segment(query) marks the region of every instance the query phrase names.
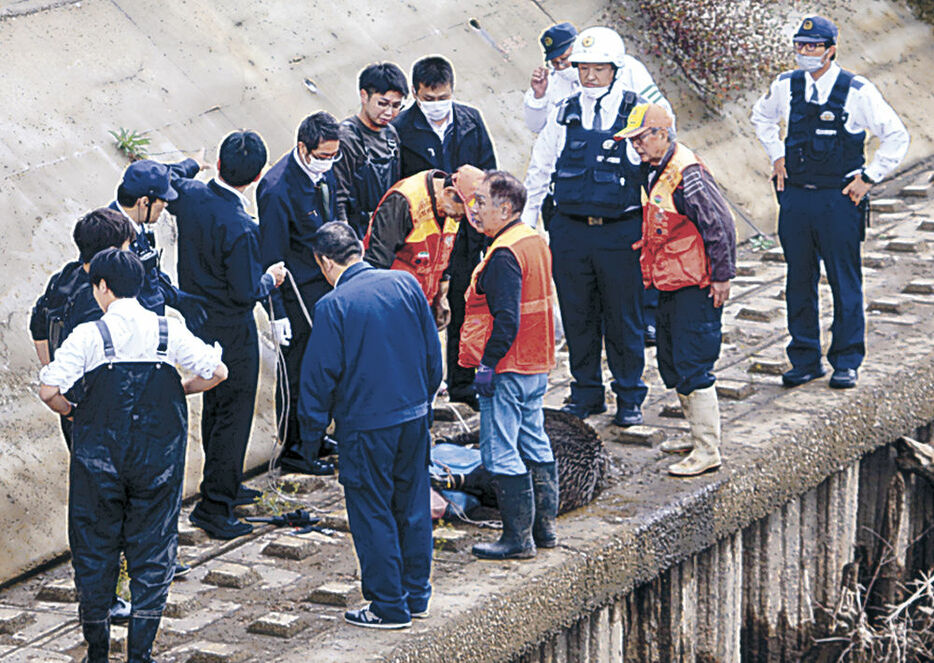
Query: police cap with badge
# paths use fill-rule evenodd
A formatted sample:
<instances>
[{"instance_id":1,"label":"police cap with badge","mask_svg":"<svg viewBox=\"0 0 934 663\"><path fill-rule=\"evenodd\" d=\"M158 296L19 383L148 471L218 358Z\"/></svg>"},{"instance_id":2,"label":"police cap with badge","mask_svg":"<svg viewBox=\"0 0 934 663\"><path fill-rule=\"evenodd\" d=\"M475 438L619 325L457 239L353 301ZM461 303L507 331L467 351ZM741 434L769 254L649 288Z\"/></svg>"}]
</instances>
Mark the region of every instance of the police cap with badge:
<instances>
[{"instance_id":1,"label":"police cap with badge","mask_svg":"<svg viewBox=\"0 0 934 663\"><path fill-rule=\"evenodd\" d=\"M179 196L171 184L171 178L169 168L165 165L152 160L140 160L129 165L124 174L121 186L128 195L138 198L146 196L151 200L156 199L167 201L173 201Z\"/></svg>"},{"instance_id":2,"label":"police cap with badge","mask_svg":"<svg viewBox=\"0 0 934 663\"><path fill-rule=\"evenodd\" d=\"M804 19L798 30L793 37L793 42L808 43L825 43L829 45L835 45L838 34L838 30L835 24L828 19L820 16L812 16Z\"/></svg>"},{"instance_id":3,"label":"police cap with badge","mask_svg":"<svg viewBox=\"0 0 934 663\"><path fill-rule=\"evenodd\" d=\"M561 56L573 43L578 33L575 27L570 22L563 22L552 26L545 31L541 36L540 40L544 50L546 61L550 61Z\"/></svg>"}]
</instances>

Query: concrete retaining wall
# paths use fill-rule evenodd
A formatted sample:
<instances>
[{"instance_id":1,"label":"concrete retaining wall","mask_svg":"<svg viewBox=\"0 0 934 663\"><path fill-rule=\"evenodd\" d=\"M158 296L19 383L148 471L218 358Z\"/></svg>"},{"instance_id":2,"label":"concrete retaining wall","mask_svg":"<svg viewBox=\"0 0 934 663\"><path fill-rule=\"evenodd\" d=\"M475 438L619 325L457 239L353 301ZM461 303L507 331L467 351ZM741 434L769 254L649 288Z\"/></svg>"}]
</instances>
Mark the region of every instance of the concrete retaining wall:
<instances>
[{"instance_id":1,"label":"concrete retaining wall","mask_svg":"<svg viewBox=\"0 0 934 663\"><path fill-rule=\"evenodd\" d=\"M112 146L108 130L122 127L147 132L153 157L171 160L205 147L210 156L226 131L249 126L264 134L273 158L290 148L297 123L308 113L323 107L341 117L355 111L355 75L362 65L378 59L393 59L407 69L418 56L436 51L451 57L457 72L457 98L482 108L504 167L522 173L532 142L518 110L531 68L541 60L536 36L552 20L571 20L581 26L601 22L605 5L601 0L496 2L490 0L397 2L385 0L342 6L322 1L217 3L206 0L18 0L0 9L0 99L0 229L0 487L0 521L18 535L0 540L0 583L65 551L66 456L55 419L35 398L38 364L26 330L29 309L53 271L74 255L70 234L75 219L86 210L109 202L125 162ZM932 140L925 105L910 101L934 87L930 30L893 2L859 0L860 12L829 7L860 54L842 60L872 75L906 119L914 139L909 162L931 151ZM646 60L679 112L679 126L686 141L699 149L724 182L726 191L764 230L774 227L774 209L765 179L768 166L746 123L747 109L741 103L729 108L723 118L709 118L658 61ZM248 465L262 465L272 448L272 345L264 335L262 379ZM192 429L186 493L196 490L201 461L197 431L197 399L192 399ZM172 225L163 223L158 232L171 271ZM473 17L492 36L497 50L467 23ZM646 56L637 35L626 34L631 54ZM319 94L309 94L303 79L314 79ZM625 14L635 2L613 4Z\"/></svg>"}]
</instances>

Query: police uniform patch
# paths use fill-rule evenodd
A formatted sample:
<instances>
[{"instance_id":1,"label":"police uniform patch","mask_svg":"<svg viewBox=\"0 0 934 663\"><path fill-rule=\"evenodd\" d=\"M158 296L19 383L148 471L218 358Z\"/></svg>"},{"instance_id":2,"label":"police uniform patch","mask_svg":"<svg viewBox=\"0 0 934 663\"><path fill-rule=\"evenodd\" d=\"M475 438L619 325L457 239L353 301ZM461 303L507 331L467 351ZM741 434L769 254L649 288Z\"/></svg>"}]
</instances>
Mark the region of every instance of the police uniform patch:
<instances>
[{"instance_id":1,"label":"police uniform patch","mask_svg":"<svg viewBox=\"0 0 934 663\"><path fill-rule=\"evenodd\" d=\"M611 149L615 146L616 142L616 141L612 139L607 139L609 140L605 140L602 144L602 149L606 150L610 150Z\"/></svg>"},{"instance_id":2,"label":"police uniform patch","mask_svg":"<svg viewBox=\"0 0 934 663\"><path fill-rule=\"evenodd\" d=\"M594 43L594 39L593 37L588 35L582 39L581 43L583 47L589 47L593 45Z\"/></svg>"},{"instance_id":3,"label":"police uniform patch","mask_svg":"<svg viewBox=\"0 0 934 663\"><path fill-rule=\"evenodd\" d=\"M554 43L552 38L550 36L546 36L543 40L543 45L546 47L551 47Z\"/></svg>"},{"instance_id":4,"label":"police uniform patch","mask_svg":"<svg viewBox=\"0 0 934 663\"><path fill-rule=\"evenodd\" d=\"M834 120L835 116L833 112L828 110L821 113L819 117L820 120L828 122Z\"/></svg>"},{"instance_id":5,"label":"police uniform patch","mask_svg":"<svg viewBox=\"0 0 934 663\"><path fill-rule=\"evenodd\" d=\"M421 251L417 254L417 258L426 260L430 257L430 253L427 251Z\"/></svg>"},{"instance_id":6,"label":"police uniform patch","mask_svg":"<svg viewBox=\"0 0 934 663\"><path fill-rule=\"evenodd\" d=\"M809 19L807 19L803 22L802 29L807 30L811 30L813 27L813 22Z\"/></svg>"}]
</instances>

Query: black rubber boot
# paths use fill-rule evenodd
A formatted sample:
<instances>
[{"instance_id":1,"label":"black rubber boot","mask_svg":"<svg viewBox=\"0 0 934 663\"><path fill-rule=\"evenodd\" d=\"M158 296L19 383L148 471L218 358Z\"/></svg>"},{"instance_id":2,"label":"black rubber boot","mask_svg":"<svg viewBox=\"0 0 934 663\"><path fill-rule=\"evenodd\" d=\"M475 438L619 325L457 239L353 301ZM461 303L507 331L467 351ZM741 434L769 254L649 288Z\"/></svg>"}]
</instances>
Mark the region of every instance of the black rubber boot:
<instances>
[{"instance_id":1,"label":"black rubber boot","mask_svg":"<svg viewBox=\"0 0 934 663\"><path fill-rule=\"evenodd\" d=\"M532 483L529 472L518 476L504 475L493 475L493 482L501 515L503 527L500 539L495 542L475 544L472 549L473 554L479 558L496 560L509 559L525 559L535 557L536 551L531 532L534 513L534 503Z\"/></svg>"},{"instance_id":2,"label":"black rubber boot","mask_svg":"<svg viewBox=\"0 0 934 663\"><path fill-rule=\"evenodd\" d=\"M109 659L110 633L110 627L109 620L104 621L84 622L82 624L83 635L88 645L86 663L108 663Z\"/></svg>"},{"instance_id":3,"label":"black rubber boot","mask_svg":"<svg viewBox=\"0 0 934 663\"><path fill-rule=\"evenodd\" d=\"M550 463L527 463L529 467L533 484L535 512L532 532L535 545L539 548L554 548L557 544L555 521L557 515L559 502L559 489L557 469L555 461Z\"/></svg>"},{"instance_id":4,"label":"black rubber boot","mask_svg":"<svg viewBox=\"0 0 934 663\"><path fill-rule=\"evenodd\" d=\"M160 624L160 618L145 618L137 616L131 616L127 638L128 663L152 663L151 653L154 640Z\"/></svg>"}]
</instances>

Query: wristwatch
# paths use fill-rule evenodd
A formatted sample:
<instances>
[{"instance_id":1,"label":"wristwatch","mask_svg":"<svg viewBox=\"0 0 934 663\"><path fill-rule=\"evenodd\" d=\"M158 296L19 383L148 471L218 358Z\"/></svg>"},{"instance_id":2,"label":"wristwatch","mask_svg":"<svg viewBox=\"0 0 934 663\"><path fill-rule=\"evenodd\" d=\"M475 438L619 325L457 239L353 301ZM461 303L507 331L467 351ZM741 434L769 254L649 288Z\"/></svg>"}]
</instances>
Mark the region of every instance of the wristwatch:
<instances>
[{"instance_id":1,"label":"wristwatch","mask_svg":"<svg viewBox=\"0 0 934 663\"><path fill-rule=\"evenodd\" d=\"M870 184L877 184L877 181L869 177L866 172L864 168L863 170L860 171L861 179L865 182L869 183Z\"/></svg>"}]
</instances>

